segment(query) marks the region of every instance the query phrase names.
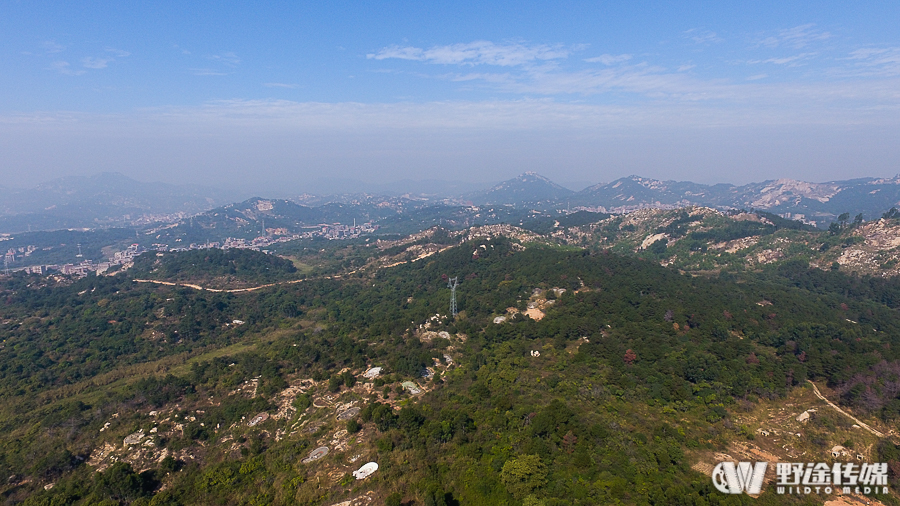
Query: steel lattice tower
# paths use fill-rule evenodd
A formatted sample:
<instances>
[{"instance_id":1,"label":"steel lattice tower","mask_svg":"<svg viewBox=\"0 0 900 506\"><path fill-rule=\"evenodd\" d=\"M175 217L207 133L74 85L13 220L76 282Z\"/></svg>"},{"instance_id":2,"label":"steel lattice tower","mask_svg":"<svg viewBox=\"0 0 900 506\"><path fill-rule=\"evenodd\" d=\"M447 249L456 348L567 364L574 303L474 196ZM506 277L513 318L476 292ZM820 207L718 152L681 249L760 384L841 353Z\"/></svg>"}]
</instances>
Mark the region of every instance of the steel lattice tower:
<instances>
[{"instance_id":1,"label":"steel lattice tower","mask_svg":"<svg viewBox=\"0 0 900 506\"><path fill-rule=\"evenodd\" d=\"M448 287L452 290L451 291L450 312L451 316L455 318L457 315L456 290L458 283L458 277L454 277L449 279Z\"/></svg>"}]
</instances>

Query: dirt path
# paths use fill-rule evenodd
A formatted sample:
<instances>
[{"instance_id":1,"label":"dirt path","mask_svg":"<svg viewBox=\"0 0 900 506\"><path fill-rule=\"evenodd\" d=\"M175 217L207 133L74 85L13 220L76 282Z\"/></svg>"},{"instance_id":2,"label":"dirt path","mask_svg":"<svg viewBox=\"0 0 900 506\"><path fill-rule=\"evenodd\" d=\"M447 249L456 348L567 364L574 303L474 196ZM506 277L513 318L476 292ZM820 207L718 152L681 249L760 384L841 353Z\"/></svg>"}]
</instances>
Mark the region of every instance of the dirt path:
<instances>
[{"instance_id":1,"label":"dirt path","mask_svg":"<svg viewBox=\"0 0 900 506\"><path fill-rule=\"evenodd\" d=\"M283 284L293 284L301 282L305 280L293 280L284 282L261 285L253 287L234 289L218 289L205 287L195 284L170 282L155 280L139 279L135 279L132 281L139 283L150 283L171 286L179 286L191 288L198 290L203 290L220 293L231 293L250 292L266 288Z\"/></svg>"},{"instance_id":2,"label":"dirt path","mask_svg":"<svg viewBox=\"0 0 900 506\"><path fill-rule=\"evenodd\" d=\"M316 279L340 279L344 276L349 276L359 271L361 269L356 269L345 273L331 276L325 276L321 278L312 278L286 281L267 284L252 287L232 289L219 289L206 287L199 285L187 283L180 283L146 279L134 279L133 281L139 283L149 283L170 286L178 286L190 288L198 290L204 290L217 293L238 293L251 292L266 288L282 285L293 284L309 281ZM447 247L424 255L408 261L402 261L379 267L379 270L417 261L447 250L454 246Z\"/></svg>"},{"instance_id":3,"label":"dirt path","mask_svg":"<svg viewBox=\"0 0 900 506\"><path fill-rule=\"evenodd\" d=\"M230 289L219 289L206 287L199 285L187 283L181 283L144 279L134 279L133 281L139 283L149 283L170 286L177 286L186 287L198 290L202 290L219 293L236 293L251 292L266 288L283 285L295 284L316 279L341 279L342 276L350 275L358 271L354 270L341 275L327 276L320 278L311 278L294 280L279 282L244 288Z\"/></svg>"},{"instance_id":4,"label":"dirt path","mask_svg":"<svg viewBox=\"0 0 900 506\"><path fill-rule=\"evenodd\" d=\"M807 381L812 385L815 395L837 411L853 420L854 422L874 435L883 438L885 435L869 426L848 413L833 403L820 393L816 385L810 380Z\"/></svg>"}]
</instances>

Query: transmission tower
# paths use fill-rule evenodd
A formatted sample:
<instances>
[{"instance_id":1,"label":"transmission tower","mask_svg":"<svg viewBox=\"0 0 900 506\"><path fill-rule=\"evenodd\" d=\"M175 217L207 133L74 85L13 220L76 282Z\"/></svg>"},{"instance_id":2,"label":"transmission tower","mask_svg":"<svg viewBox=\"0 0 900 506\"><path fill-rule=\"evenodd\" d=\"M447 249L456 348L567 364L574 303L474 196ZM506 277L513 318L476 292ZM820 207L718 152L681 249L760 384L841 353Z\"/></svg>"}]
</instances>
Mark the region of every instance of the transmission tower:
<instances>
[{"instance_id":1,"label":"transmission tower","mask_svg":"<svg viewBox=\"0 0 900 506\"><path fill-rule=\"evenodd\" d=\"M452 290L451 291L450 310L451 316L455 318L457 314L456 289L458 285L458 277L454 277L449 279L448 287Z\"/></svg>"}]
</instances>

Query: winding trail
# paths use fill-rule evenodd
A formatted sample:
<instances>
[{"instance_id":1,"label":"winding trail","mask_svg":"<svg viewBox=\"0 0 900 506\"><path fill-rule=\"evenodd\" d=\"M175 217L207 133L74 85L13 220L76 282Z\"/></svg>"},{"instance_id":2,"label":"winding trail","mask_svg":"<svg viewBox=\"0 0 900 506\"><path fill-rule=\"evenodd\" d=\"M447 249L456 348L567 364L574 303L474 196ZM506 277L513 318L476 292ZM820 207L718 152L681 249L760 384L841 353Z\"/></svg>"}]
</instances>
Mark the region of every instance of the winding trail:
<instances>
[{"instance_id":1,"label":"winding trail","mask_svg":"<svg viewBox=\"0 0 900 506\"><path fill-rule=\"evenodd\" d=\"M358 272L361 268L339 274L317 278L309 278L279 282L250 287L245 288L227 289L221 289L205 287L200 285L187 283L180 283L147 279L132 279L137 283L149 283L169 286L184 287L218 293L241 293L250 292L281 285L294 284L317 279L340 279L344 276L348 276ZM452 245L441 249L427 253L419 257L410 260L406 260L381 266L376 266L376 269L384 269L404 264L415 262L450 249L456 245Z\"/></svg>"},{"instance_id":2,"label":"winding trail","mask_svg":"<svg viewBox=\"0 0 900 506\"><path fill-rule=\"evenodd\" d=\"M262 289L285 284L294 284L306 281L305 279L295 280L268 284L245 288L231 289L220 289L204 287L199 285L186 283L179 283L155 280L141 279L135 279L132 281L139 283L149 283L170 286L178 286L192 288L198 290L202 290L220 293L233 293L250 292Z\"/></svg>"},{"instance_id":3,"label":"winding trail","mask_svg":"<svg viewBox=\"0 0 900 506\"><path fill-rule=\"evenodd\" d=\"M874 435L882 438L887 437L882 433L872 428L845 411L833 403L821 394L814 382L807 380L812 385L814 393L817 397L825 402L837 411L855 421L858 425L867 430Z\"/></svg>"}]
</instances>

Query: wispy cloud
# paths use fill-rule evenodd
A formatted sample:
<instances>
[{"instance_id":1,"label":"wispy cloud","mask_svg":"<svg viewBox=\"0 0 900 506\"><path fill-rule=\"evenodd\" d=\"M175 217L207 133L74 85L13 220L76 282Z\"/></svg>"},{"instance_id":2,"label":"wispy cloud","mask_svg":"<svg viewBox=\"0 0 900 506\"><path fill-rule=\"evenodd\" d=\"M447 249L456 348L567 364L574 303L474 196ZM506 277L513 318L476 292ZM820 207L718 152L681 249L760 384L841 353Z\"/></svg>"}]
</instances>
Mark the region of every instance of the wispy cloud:
<instances>
[{"instance_id":1,"label":"wispy cloud","mask_svg":"<svg viewBox=\"0 0 900 506\"><path fill-rule=\"evenodd\" d=\"M219 71L221 70L206 68L192 68L188 70L194 75L197 76L222 76L227 75L230 73Z\"/></svg>"},{"instance_id":2,"label":"wispy cloud","mask_svg":"<svg viewBox=\"0 0 900 506\"><path fill-rule=\"evenodd\" d=\"M724 40L714 32L706 30L695 29L691 29L683 32L686 37L698 44L709 44L722 42Z\"/></svg>"},{"instance_id":3,"label":"wispy cloud","mask_svg":"<svg viewBox=\"0 0 900 506\"><path fill-rule=\"evenodd\" d=\"M274 82L269 83L263 83L263 86L273 88L279 88L294 89L300 86L296 84L282 83Z\"/></svg>"},{"instance_id":4,"label":"wispy cloud","mask_svg":"<svg viewBox=\"0 0 900 506\"><path fill-rule=\"evenodd\" d=\"M768 56L750 60L738 60L731 63L773 66L773 70L744 76L732 72L718 77L700 76L686 71L696 67L693 62L672 67L643 62L635 63L629 54L605 54L576 61L565 59L575 51L574 46L478 42L434 47L427 50L411 46L390 46L367 56L372 60L403 59L432 64L454 64L464 67L480 67L475 72L420 73L421 77L458 83L462 90L486 90L522 97L542 97L565 100L572 96L593 97L605 95L637 103L726 104L776 108L789 107L854 108L866 101L873 109L900 110L900 87L896 81L828 80L828 76L854 77L867 76L894 77L900 75L900 48L879 48L854 51L843 66L808 75L799 80L784 79L780 73L777 84L765 80L773 75L775 65L782 69L836 60L827 48L784 56ZM779 32L775 46L792 47L831 37L811 24ZM694 34L706 40L714 40L705 32ZM715 70L704 64L705 74ZM586 64L601 63L601 67Z\"/></svg>"},{"instance_id":5,"label":"wispy cloud","mask_svg":"<svg viewBox=\"0 0 900 506\"><path fill-rule=\"evenodd\" d=\"M117 57L122 58L130 56L131 54L130 52L110 47L106 47L105 50L106 52L111 53Z\"/></svg>"},{"instance_id":6,"label":"wispy cloud","mask_svg":"<svg viewBox=\"0 0 900 506\"><path fill-rule=\"evenodd\" d=\"M233 52L225 52L214 55L210 55L208 58L211 60L219 62L231 66L236 66L241 63L241 59Z\"/></svg>"},{"instance_id":7,"label":"wispy cloud","mask_svg":"<svg viewBox=\"0 0 900 506\"><path fill-rule=\"evenodd\" d=\"M826 31L818 30L815 24L810 23L779 31L777 34L770 35L757 41L757 45L773 48L784 46L792 47L799 49L807 46L816 41L826 40L831 38L832 34Z\"/></svg>"},{"instance_id":8,"label":"wispy cloud","mask_svg":"<svg viewBox=\"0 0 900 506\"><path fill-rule=\"evenodd\" d=\"M817 53L803 53L801 54L784 57L777 57L761 60L749 60L747 64L770 64L794 66L799 66L803 60L809 59L817 55Z\"/></svg>"},{"instance_id":9,"label":"wispy cloud","mask_svg":"<svg viewBox=\"0 0 900 506\"><path fill-rule=\"evenodd\" d=\"M81 59L82 64L84 68L93 69L101 69L106 68L109 62L114 61L112 58L104 58L86 57Z\"/></svg>"},{"instance_id":10,"label":"wispy cloud","mask_svg":"<svg viewBox=\"0 0 900 506\"><path fill-rule=\"evenodd\" d=\"M70 63L63 61L55 61L50 64L50 69L59 72L60 74L73 76L78 75L82 75L86 73L86 71L78 69L79 70L72 69Z\"/></svg>"},{"instance_id":11,"label":"wispy cloud","mask_svg":"<svg viewBox=\"0 0 900 506\"><path fill-rule=\"evenodd\" d=\"M41 46L45 53L52 54L59 53L65 50L66 46L61 45L53 41L45 41Z\"/></svg>"},{"instance_id":12,"label":"wispy cloud","mask_svg":"<svg viewBox=\"0 0 900 506\"><path fill-rule=\"evenodd\" d=\"M570 50L560 45L531 45L520 43L498 44L488 41L476 41L472 42L432 47L425 49L409 46L402 46L394 45L383 48L375 53L367 54L368 59L382 60L387 59L397 59L421 61L434 64L477 65L483 64L497 66L519 66L537 62L563 59L568 57Z\"/></svg>"},{"instance_id":13,"label":"wispy cloud","mask_svg":"<svg viewBox=\"0 0 900 506\"><path fill-rule=\"evenodd\" d=\"M604 54L599 56L590 58L584 59L585 62L592 63L601 63L605 65L611 65L627 61L632 58L632 54L624 54L616 55Z\"/></svg>"},{"instance_id":14,"label":"wispy cloud","mask_svg":"<svg viewBox=\"0 0 900 506\"><path fill-rule=\"evenodd\" d=\"M847 60L851 61L855 69L857 74L872 76L896 76L900 75L900 47L889 47L887 48L861 48L851 52Z\"/></svg>"}]
</instances>

